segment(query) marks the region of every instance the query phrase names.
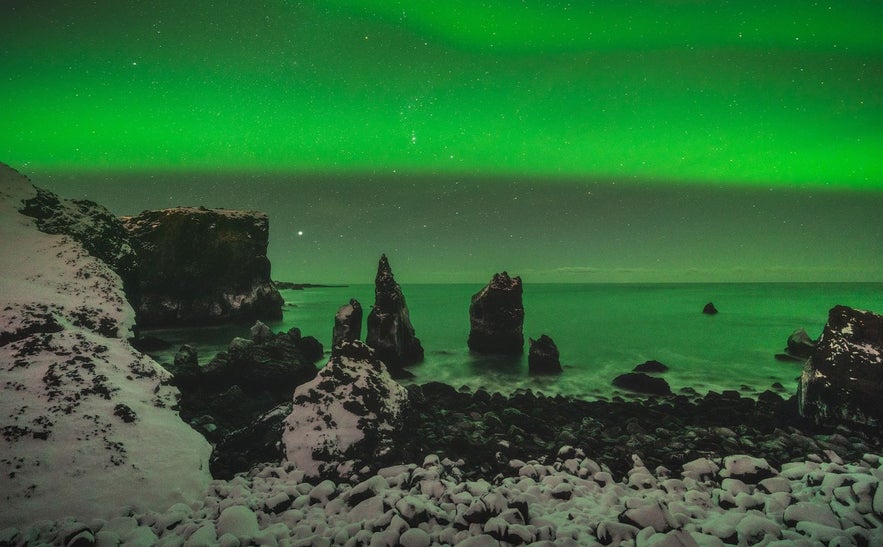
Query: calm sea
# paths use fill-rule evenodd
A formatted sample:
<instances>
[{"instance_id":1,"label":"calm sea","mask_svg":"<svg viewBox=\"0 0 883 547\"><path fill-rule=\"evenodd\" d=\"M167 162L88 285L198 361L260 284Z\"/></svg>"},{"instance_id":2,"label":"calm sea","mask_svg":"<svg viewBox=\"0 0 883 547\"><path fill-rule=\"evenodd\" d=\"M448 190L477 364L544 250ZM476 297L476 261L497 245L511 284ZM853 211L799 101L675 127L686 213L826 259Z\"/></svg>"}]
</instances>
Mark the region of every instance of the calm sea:
<instances>
[{"instance_id":1,"label":"calm sea","mask_svg":"<svg viewBox=\"0 0 883 547\"><path fill-rule=\"evenodd\" d=\"M802 327L814 338L820 334L831 306L841 304L883 313L883 284L771 284L526 284L524 288L525 338L549 334L559 347L564 373L554 378L532 377L527 372L527 354L519 358L490 358L470 354L466 345L469 329L468 309L471 297L482 285L403 285L403 290L410 310L412 322L426 352L426 361L410 368L417 382L440 381L453 385L509 392L522 388L587 398L612 396L611 379L645 361L655 359L671 367L664 376L675 390L688 386L700 391L749 388L763 390L778 382L794 393L802 364L775 361L774 354L782 351L791 332ZM334 313L352 297L361 301L366 315L373 301L373 284L282 291L286 304L283 320L270 325L276 331L298 326L303 334L317 337L329 351ZM153 331L174 344L197 343L202 362L224 348L233 336L249 336L246 326ZM707 302L713 302L720 313L711 317L700 312ZM156 356L162 362L171 358L168 352Z\"/></svg>"}]
</instances>

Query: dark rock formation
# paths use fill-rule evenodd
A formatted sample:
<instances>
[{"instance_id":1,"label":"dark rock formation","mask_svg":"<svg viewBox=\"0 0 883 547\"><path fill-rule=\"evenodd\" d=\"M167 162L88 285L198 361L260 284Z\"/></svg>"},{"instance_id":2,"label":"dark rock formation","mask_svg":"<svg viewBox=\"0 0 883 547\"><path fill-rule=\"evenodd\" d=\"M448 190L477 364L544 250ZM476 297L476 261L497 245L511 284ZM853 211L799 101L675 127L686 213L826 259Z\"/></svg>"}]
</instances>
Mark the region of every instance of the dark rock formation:
<instances>
[{"instance_id":1,"label":"dark rock formation","mask_svg":"<svg viewBox=\"0 0 883 547\"><path fill-rule=\"evenodd\" d=\"M713 315L718 313L718 311L715 306L711 301L704 306L703 311L704 314Z\"/></svg>"},{"instance_id":2,"label":"dark rock formation","mask_svg":"<svg viewBox=\"0 0 883 547\"><path fill-rule=\"evenodd\" d=\"M210 362L200 368L195 348L184 345L176 356L173 364L165 365L174 375L172 381L181 391L180 408L182 417L212 441L221 440L232 432L245 427L277 405L289 401L295 387L313 379L318 371L314 363L324 355L321 343L311 336L302 336L299 329L294 328L285 333L273 333L259 321L251 330L253 339L237 338L232 340L227 351L218 353Z\"/></svg>"},{"instance_id":3,"label":"dark rock formation","mask_svg":"<svg viewBox=\"0 0 883 547\"><path fill-rule=\"evenodd\" d=\"M257 212L196 208L174 208L147 212L121 219L130 236L138 258L138 287L140 302L136 310L140 326L160 326L217 323L225 321L281 318L282 297L270 279L270 263L266 256L268 240L268 220L265 214Z\"/></svg>"},{"instance_id":4,"label":"dark rock formation","mask_svg":"<svg viewBox=\"0 0 883 547\"><path fill-rule=\"evenodd\" d=\"M349 304L340 307L335 315L332 340L332 351L344 342L352 342L361 338L363 311L360 303L355 299L350 299Z\"/></svg>"},{"instance_id":5,"label":"dark rock formation","mask_svg":"<svg viewBox=\"0 0 883 547\"><path fill-rule=\"evenodd\" d=\"M283 439L287 459L310 476L334 476L339 469L358 469L367 462L378 463L393 449L393 436L401 429L408 402L407 390L393 380L384 364L378 360L374 351L359 341L341 343L337 353L320 371L314 380L296 388L291 414L286 418Z\"/></svg>"},{"instance_id":6,"label":"dark rock formation","mask_svg":"<svg viewBox=\"0 0 883 547\"><path fill-rule=\"evenodd\" d=\"M292 411L292 403L288 401L270 408L245 426L225 433L218 441L212 454L210 465L212 476L216 479L231 479L235 474L248 471L254 466L261 463L282 461L284 455L280 440L284 431L283 422Z\"/></svg>"},{"instance_id":7,"label":"dark rock formation","mask_svg":"<svg viewBox=\"0 0 883 547\"><path fill-rule=\"evenodd\" d=\"M395 376L399 375L403 367L422 361L424 357L424 351L410 320L408 307L400 287L395 280L385 253L379 261L375 282L375 303L367 318L367 329L366 344L374 350L377 358L384 362Z\"/></svg>"},{"instance_id":8,"label":"dark rock formation","mask_svg":"<svg viewBox=\"0 0 883 547\"><path fill-rule=\"evenodd\" d=\"M36 187L36 196L22 202L21 213L36 219L37 228L44 233L68 235L83 246L87 252L106 263L122 279L128 299L135 306L138 300L136 290L137 266L137 258L128 234L120 220L104 207L88 200L71 200L59 198L56 194Z\"/></svg>"},{"instance_id":9,"label":"dark rock formation","mask_svg":"<svg viewBox=\"0 0 883 547\"><path fill-rule=\"evenodd\" d=\"M634 372L647 373L663 373L668 371L669 367L662 363L658 361L654 360L650 360L636 366L633 370Z\"/></svg>"},{"instance_id":10,"label":"dark rock formation","mask_svg":"<svg viewBox=\"0 0 883 547\"><path fill-rule=\"evenodd\" d=\"M552 339L544 334L538 340L529 339L529 355L528 359L529 367L530 374L558 374L562 372L562 368L560 362L559 350Z\"/></svg>"},{"instance_id":11,"label":"dark rock formation","mask_svg":"<svg viewBox=\"0 0 883 547\"><path fill-rule=\"evenodd\" d=\"M809 358L812 354L816 347L817 341L811 339L805 330L801 328L794 331L789 337L787 341L786 352L790 355L800 358L805 359Z\"/></svg>"},{"instance_id":12,"label":"dark rock formation","mask_svg":"<svg viewBox=\"0 0 883 547\"><path fill-rule=\"evenodd\" d=\"M503 354L519 354L523 352L523 330L524 310L522 300L522 283L520 277L510 278L506 271L494 275L489 284L473 296L469 310L471 328L468 340L470 350L482 353Z\"/></svg>"},{"instance_id":13,"label":"dark rock formation","mask_svg":"<svg viewBox=\"0 0 883 547\"><path fill-rule=\"evenodd\" d=\"M883 407L880 403L880 397L883 392L883 316L867 311L857 310L844 306L836 306L830 310L828 319L814 352L806 364L800 379L799 392L799 407L802 415L817 422L850 422L875 426L883 425Z\"/></svg>"},{"instance_id":14,"label":"dark rock formation","mask_svg":"<svg viewBox=\"0 0 883 547\"><path fill-rule=\"evenodd\" d=\"M670 395L672 392L667 382L663 379L650 376L640 372L633 372L617 376L613 381L613 385L619 388L640 393L655 395Z\"/></svg>"}]
</instances>

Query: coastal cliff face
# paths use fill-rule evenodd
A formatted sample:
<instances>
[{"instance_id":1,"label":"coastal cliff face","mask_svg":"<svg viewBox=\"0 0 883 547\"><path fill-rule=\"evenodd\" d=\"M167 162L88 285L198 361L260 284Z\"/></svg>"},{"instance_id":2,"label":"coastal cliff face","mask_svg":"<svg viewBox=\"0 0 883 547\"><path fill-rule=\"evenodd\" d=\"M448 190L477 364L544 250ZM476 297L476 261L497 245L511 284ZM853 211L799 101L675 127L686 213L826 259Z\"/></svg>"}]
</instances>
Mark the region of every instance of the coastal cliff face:
<instances>
[{"instance_id":1,"label":"coastal cliff face","mask_svg":"<svg viewBox=\"0 0 883 547\"><path fill-rule=\"evenodd\" d=\"M181 207L144 212L139 215L122 219L138 257L138 291L140 295L138 322L140 326L194 325L232 321L281 318L282 297L270 279L270 263L266 255L270 223L266 215L260 212Z\"/></svg>"},{"instance_id":2,"label":"coastal cliff face","mask_svg":"<svg viewBox=\"0 0 883 547\"><path fill-rule=\"evenodd\" d=\"M857 310L844 306L836 306L830 310L828 320L815 349L806 364L801 376L798 396L801 414L818 422L849 422L873 426L883 425L883 408L880 404L880 395L883 388L883 317L873 312Z\"/></svg>"},{"instance_id":3,"label":"coastal cliff face","mask_svg":"<svg viewBox=\"0 0 883 547\"><path fill-rule=\"evenodd\" d=\"M168 384L170 374L125 341L134 323L134 311L125 298L121 277L64 228L51 235L38 230L39 221L18 212L35 199L57 200L56 196L35 190L26 177L0 163L0 304L0 451L0 528L68 516L96 517L118 513L121 503L134 503L141 509L163 510L173 503L203 495L210 479L208 471L209 443L181 420L174 409L179 391ZM76 230L90 240L88 225L80 223Z\"/></svg>"}]
</instances>

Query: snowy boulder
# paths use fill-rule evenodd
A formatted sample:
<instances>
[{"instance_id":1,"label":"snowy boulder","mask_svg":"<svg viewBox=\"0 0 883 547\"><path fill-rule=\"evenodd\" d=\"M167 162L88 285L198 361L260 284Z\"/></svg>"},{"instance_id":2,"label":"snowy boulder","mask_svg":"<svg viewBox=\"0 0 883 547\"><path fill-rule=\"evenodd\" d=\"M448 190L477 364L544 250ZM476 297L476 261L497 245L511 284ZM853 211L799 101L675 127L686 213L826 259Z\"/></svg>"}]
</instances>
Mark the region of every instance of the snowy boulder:
<instances>
[{"instance_id":1,"label":"snowy boulder","mask_svg":"<svg viewBox=\"0 0 883 547\"><path fill-rule=\"evenodd\" d=\"M851 422L873 426L883 425L883 407L878 403L883 385L883 316L867 311L856 310L845 306L836 306L830 310L828 319L814 353L804 367L800 380L798 396L800 414L817 422Z\"/></svg>"},{"instance_id":2,"label":"snowy boulder","mask_svg":"<svg viewBox=\"0 0 883 547\"><path fill-rule=\"evenodd\" d=\"M334 474L344 470L344 464L354 465L359 462L378 462L390 448L395 434L400 430L408 399L407 390L393 380L384 363L378 360L373 350L359 341L342 343L337 352L312 381L298 387L294 393L292 413L285 419L283 439L287 459L309 475Z\"/></svg>"},{"instance_id":3,"label":"snowy boulder","mask_svg":"<svg viewBox=\"0 0 883 547\"><path fill-rule=\"evenodd\" d=\"M349 303L339 308L335 316L332 337L332 351L343 342L349 342L361 339L363 310L361 305L357 299L350 299Z\"/></svg>"},{"instance_id":4,"label":"snowy boulder","mask_svg":"<svg viewBox=\"0 0 883 547\"><path fill-rule=\"evenodd\" d=\"M41 233L35 220L17 212L38 193L24 176L0 164L0 298L0 359L3 383L0 405L0 528L20 526L42 519L60 519L64 517L105 517L119 512L121 503L135 502L141 510L161 510L176 502L202 496L210 479L208 472L209 444L172 410L177 402L178 390L169 385L170 374L125 341L134 324L134 311L127 301L120 277L72 236Z\"/></svg>"},{"instance_id":5,"label":"snowy boulder","mask_svg":"<svg viewBox=\"0 0 883 547\"><path fill-rule=\"evenodd\" d=\"M379 260L375 281L375 303L367 318L367 327L366 344L376 352L376 357L388 366L393 374L398 376L403 374L402 368L424 360L424 351L420 341L416 336L414 328L411 322L408 308L400 286L395 280L385 253Z\"/></svg>"},{"instance_id":6,"label":"snowy boulder","mask_svg":"<svg viewBox=\"0 0 883 547\"><path fill-rule=\"evenodd\" d=\"M524 345L523 332L524 310L522 299L523 291L521 277L512 278L504 271L493 276L491 281L480 291L472 296L469 312L471 329L468 340L470 350L481 353L498 354L522 354Z\"/></svg>"},{"instance_id":7,"label":"snowy boulder","mask_svg":"<svg viewBox=\"0 0 883 547\"><path fill-rule=\"evenodd\" d=\"M140 326L162 326L213 323L238 320L265 319L281 319L283 299L270 278L270 262L266 255L269 235L269 220L262 212L180 207L144 212L136 216L121 219L128 232L138 258L138 290L140 294L138 321Z\"/></svg>"}]
</instances>

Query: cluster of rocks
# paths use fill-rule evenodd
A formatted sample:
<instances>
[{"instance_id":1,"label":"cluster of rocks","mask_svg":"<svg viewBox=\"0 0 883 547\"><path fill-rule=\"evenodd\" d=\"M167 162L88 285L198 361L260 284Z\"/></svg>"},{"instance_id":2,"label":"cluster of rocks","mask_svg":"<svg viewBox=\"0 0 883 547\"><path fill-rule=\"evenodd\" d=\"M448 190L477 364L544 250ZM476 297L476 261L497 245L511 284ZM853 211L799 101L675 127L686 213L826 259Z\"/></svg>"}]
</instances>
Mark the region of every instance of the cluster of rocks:
<instances>
[{"instance_id":1,"label":"cluster of rocks","mask_svg":"<svg viewBox=\"0 0 883 547\"><path fill-rule=\"evenodd\" d=\"M204 498L174 505L164 512L133 512L107 519L43 522L23 530L12 528L0 531L2 544L126 545L397 545L413 547L436 545L480 546L493 545L763 545L773 543L793 545L878 545L883 543L883 462L879 456L869 454L848 463L831 451L779 467L748 455L731 455L719 461L700 457L674 469L650 466L635 456L627 473L618 481L603 464L572 447L563 447L550 462L510 460L505 477L494 481L465 479L460 461L429 454L417 463L385 467L370 475L352 475L348 481L308 481L303 471L291 465L261 467L228 481L214 481Z\"/></svg>"}]
</instances>

